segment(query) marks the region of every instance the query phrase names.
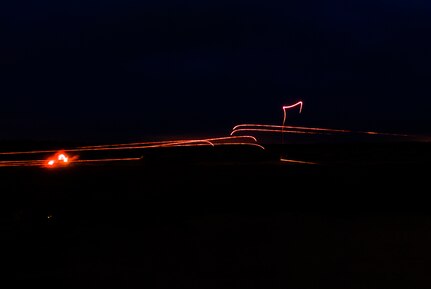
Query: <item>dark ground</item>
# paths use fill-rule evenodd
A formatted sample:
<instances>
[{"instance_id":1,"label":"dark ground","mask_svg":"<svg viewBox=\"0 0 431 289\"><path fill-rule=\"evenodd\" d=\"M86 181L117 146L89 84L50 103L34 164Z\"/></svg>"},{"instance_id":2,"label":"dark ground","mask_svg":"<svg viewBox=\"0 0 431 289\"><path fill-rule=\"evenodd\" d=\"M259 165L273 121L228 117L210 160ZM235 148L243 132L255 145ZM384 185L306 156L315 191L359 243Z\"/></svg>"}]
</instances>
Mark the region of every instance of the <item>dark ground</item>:
<instances>
[{"instance_id":1,"label":"dark ground","mask_svg":"<svg viewBox=\"0 0 431 289\"><path fill-rule=\"evenodd\" d=\"M429 143L387 143L383 144L335 144L272 146L264 153L254 149L179 149L144 153L142 162L124 164L75 166L54 170L38 168L0 168L1 212L1 242L4 279L14 285L3 287L70 288L380 288L428 288L431 281L431 214L428 201L431 152ZM278 162L281 154L290 159L317 162L318 166Z\"/></svg>"}]
</instances>

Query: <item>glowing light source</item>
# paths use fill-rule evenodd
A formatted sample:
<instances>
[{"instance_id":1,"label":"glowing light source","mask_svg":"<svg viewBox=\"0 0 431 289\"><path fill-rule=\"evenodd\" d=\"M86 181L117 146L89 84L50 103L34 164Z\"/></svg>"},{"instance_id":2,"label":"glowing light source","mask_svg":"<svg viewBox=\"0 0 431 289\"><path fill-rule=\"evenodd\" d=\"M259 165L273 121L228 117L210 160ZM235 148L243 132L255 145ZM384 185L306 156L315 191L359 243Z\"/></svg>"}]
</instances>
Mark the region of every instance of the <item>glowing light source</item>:
<instances>
[{"instance_id":1,"label":"glowing light source","mask_svg":"<svg viewBox=\"0 0 431 289\"><path fill-rule=\"evenodd\" d=\"M58 156L58 160L60 161L64 161L62 162L66 163L68 162L68 157L63 154L61 154Z\"/></svg>"},{"instance_id":2,"label":"glowing light source","mask_svg":"<svg viewBox=\"0 0 431 289\"><path fill-rule=\"evenodd\" d=\"M65 165L69 163L70 162L70 158L63 152L58 152L52 157L50 157L46 163L47 166L50 167L54 167L58 165Z\"/></svg>"}]
</instances>

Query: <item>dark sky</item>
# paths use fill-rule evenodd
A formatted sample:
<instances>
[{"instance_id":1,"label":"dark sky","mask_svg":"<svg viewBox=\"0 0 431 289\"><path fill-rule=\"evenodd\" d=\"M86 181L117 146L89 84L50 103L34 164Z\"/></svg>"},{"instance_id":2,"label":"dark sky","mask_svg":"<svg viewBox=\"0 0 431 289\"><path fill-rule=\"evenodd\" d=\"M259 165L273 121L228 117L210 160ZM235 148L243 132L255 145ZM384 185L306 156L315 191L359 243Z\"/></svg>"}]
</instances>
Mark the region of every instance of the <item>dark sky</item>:
<instances>
[{"instance_id":1,"label":"dark sky","mask_svg":"<svg viewBox=\"0 0 431 289\"><path fill-rule=\"evenodd\" d=\"M282 106L300 100L304 101L303 113L291 119L292 123L335 128L367 129L394 132L430 133L431 123L431 65L431 4L428 0L296 1L148 1L128 0L114 1L70 0L56 1L52 0L0 2L0 70L1 76L0 139L89 139L136 138L168 134L174 135L228 133L233 125L245 122L282 123Z\"/></svg>"}]
</instances>

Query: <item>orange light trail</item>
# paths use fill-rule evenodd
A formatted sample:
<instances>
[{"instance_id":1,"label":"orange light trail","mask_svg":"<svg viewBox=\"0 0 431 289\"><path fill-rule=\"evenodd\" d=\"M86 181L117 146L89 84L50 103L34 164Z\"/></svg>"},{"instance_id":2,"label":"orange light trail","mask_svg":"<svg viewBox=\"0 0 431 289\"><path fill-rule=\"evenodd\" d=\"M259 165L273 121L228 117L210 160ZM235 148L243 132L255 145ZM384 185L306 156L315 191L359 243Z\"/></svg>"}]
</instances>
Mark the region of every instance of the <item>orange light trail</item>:
<instances>
[{"instance_id":1,"label":"orange light trail","mask_svg":"<svg viewBox=\"0 0 431 289\"><path fill-rule=\"evenodd\" d=\"M0 167L20 167L39 166L45 164L46 160L15 160L13 161L0 161Z\"/></svg>"},{"instance_id":2,"label":"orange light trail","mask_svg":"<svg viewBox=\"0 0 431 289\"><path fill-rule=\"evenodd\" d=\"M336 129L316 127L290 126L264 124L240 124L233 127L231 135L241 131L269 132L292 133L305 133L309 132L311 134L325 134L322 132L331 133L340 133L361 134L383 136L408 137L422 137L420 136L407 134L387 133L383 132L367 131L357 131L341 129ZM288 128L290 130L284 130Z\"/></svg>"},{"instance_id":3,"label":"orange light trail","mask_svg":"<svg viewBox=\"0 0 431 289\"><path fill-rule=\"evenodd\" d=\"M209 145L214 146L215 142L236 140L241 139L247 139L251 141L257 142L256 138L253 136L244 135L246 136L235 136L219 137L202 139L180 140L163 141L151 142L139 142L119 144L98 145L94 146L87 146L63 150L66 152L100 151L113 150L134 149L155 148L160 147L181 146L185 144L189 144L192 145L202 143ZM0 155L10 155L33 154L58 153L58 150L37 150L33 151L7 152L0 152Z\"/></svg>"},{"instance_id":4,"label":"orange light trail","mask_svg":"<svg viewBox=\"0 0 431 289\"><path fill-rule=\"evenodd\" d=\"M18 161L0 161L0 166L8 166L15 165L13 166L26 165L40 165L44 163L46 161L44 160L20 160Z\"/></svg>"},{"instance_id":5,"label":"orange light trail","mask_svg":"<svg viewBox=\"0 0 431 289\"><path fill-rule=\"evenodd\" d=\"M420 137L422 136L406 134L390 133L379 132L369 131L364 131L366 132L359 131L361 132L356 132L359 133L371 135L378 135L389 136L406 137Z\"/></svg>"},{"instance_id":6,"label":"orange light trail","mask_svg":"<svg viewBox=\"0 0 431 289\"><path fill-rule=\"evenodd\" d=\"M24 151L6 152L0 152L0 155L13 155L30 154L36 154L51 153L55 153L59 151L57 150L38 150L34 151Z\"/></svg>"},{"instance_id":7,"label":"orange light trail","mask_svg":"<svg viewBox=\"0 0 431 289\"><path fill-rule=\"evenodd\" d=\"M197 139L185 139L164 141L144 142L136 142L117 144L112 144L89 146L78 147L59 151L55 150L39 150L15 152L0 152L0 155L15 155L38 154L45 154L49 153L53 155L45 160L22 160L0 161L0 167L35 166L43 166L49 168L54 168L67 165L72 162L81 163L101 162L122 161L138 160L141 158L126 158L110 159L82 160L77 160L78 156L76 155L71 157L66 154L88 151L101 151L124 150L137 150L159 148L179 147L190 146L208 146L231 145L245 145L256 146L264 150L264 147L257 143L257 139L253 136L245 135L242 136L228 136Z\"/></svg>"},{"instance_id":8,"label":"orange light trail","mask_svg":"<svg viewBox=\"0 0 431 289\"><path fill-rule=\"evenodd\" d=\"M141 160L141 158L106 158L104 159L83 160L77 160L74 162L81 163L98 162L107 162L124 161L134 161Z\"/></svg>"},{"instance_id":9,"label":"orange light trail","mask_svg":"<svg viewBox=\"0 0 431 289\"><path fill-rule=\"evenodd\" d=\"M325 134L323 133L315 132L311 131L293 130L272 129L269 128L246 128L242 129L236 129L236 130L231 132L231 134L237 133L243 131L265 132L274 132L283 133L302 134Z\"/></svg>"},{"instance_id":10,"label":"orange light trail","mask_svg":"<svg viewBox=\"0 0 431 289\"><path fill-rule=\"evenodd\" d=\"M91 148L110 147L126 146L135 145L144 145L142 146L148 145L161 144L170 143L174 143L179 141L181 140L172 140L168 141L157 141L139 142L134 142L115 144L109 144L99 145L83 146L77 147L81 149Z\"/></svg>"},{"instance_id":11,"label":"orange light trail","mask_svg":"<svg viewBox=\"0 0 431 289\"><path fill-rule=\"evenodd\" d=\"M266 149L261 145L256 143L249 143L237 142L233 142L231 143L223 143L217 144L218 146L221 145L227 146L230 145L237 145L248 146L246 145L251 146L255 146L260 148L264 150Z\"/></svg>"},{"instance_id":12,"label":"orange light trail","mask_svg":"<svg viewBox=\"0 0 431 289\"><path fill-rule=\"evenodd\" d=\"M55 160L51 159L47 161L45 160L17 161L0 161L0 167L21 167L36 166L40 166L45 164L47 167L52 168L56 167L56 165ZM128 161L132 161L141 160L141 158L101 158L103 159L98 159L90 160L92 159L84 160L75 160L74 163L82 163L103 162Z\"/></svg>"},{"instance_id":13,"label":"orange light trail","mask_svg":"<svg viewBox=\"0 0 431 289\"><path fill-rule=\"evenodd\" d=\"M0 165L0 167L31 167L40 166L40 164L36 164L30 163L26 164L24 163L22 164L12 164L4 165Z\"/></svg>"},{"instance_id":14,"label":"orange light trail","mask_svg":"<svg viewBox=\"0 0 431 289\"><path fill-rule=\"evenodd\" d=\"M284 162L293 163L303 164L314 165L318 165L318 163L314 162L310 162L304 161L294 160L290 159L280 158L280 161Z\"/></svg>"},{"instance_id":15,"label":"orange light trail","mask_svg":"<svg viewBox=\"0 0 431 289\"><path fill-rule=\"evenodd\" d=\"M113 149L119 149L127 147L143 147L141 148L150 147L155 147L174 146L178 144L191 143L205 143L205 144L213 146L213 143L208 139L197 139L195 140L176 140L166 141L144 142L138 142L118 144L111 144L103 145L89 146L79 147L76 149L82 151L93 150L97 150L102 149L100 150Z\"/></svg>"},{"instance_id":16,"label":"orange light trail","mask_svg":"<svg viewBox=\"0 0 431 289\"><path fill-rule=\"evenodd\" d=\"M217 141L223 141L236 139L241 138L249 139L258 142L254 136L249 136L245 135L243 136L234 136L221 137L201 139L197 139L175 140L164 141L142 142L137 142L118 144L97 145L93 146L82 146L77 149L85 149L102 148L113 147L136 146L155 147L158 145L173 145L187 143L192 143L205 142L212 145Z\"/></svg>"},{"instance_id":17,"label":"orange light trail","mask_svg":"<svg viewBox=\"0 0 431 289\"><path fill-rule=\"evenodd\" d=\"M289 129L306 130L318 131L335 132L342 132L346 133L348 132L352 132L351 130L337 129L323 128L317 127L313 127L293 126L271 125L269 124L259 124L252 123L248 124L240 124L233 127L232 131L234 131L238 129L238 128L251 127L256 127L273 128L277 128L281 130L283 128Z\"/></svg>"}]
</instances>

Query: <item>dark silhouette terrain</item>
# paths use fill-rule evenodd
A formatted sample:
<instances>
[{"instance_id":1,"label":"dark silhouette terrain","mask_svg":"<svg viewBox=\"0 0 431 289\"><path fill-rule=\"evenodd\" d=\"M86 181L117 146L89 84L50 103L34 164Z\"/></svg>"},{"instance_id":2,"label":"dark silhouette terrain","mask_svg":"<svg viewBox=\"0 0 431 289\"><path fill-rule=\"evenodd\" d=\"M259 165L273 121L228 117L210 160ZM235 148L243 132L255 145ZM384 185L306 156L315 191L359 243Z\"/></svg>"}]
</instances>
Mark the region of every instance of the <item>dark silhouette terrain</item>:
<instances>
[{"instance_id":1,"label":"dark silhouette terrain","mask_svg":"<svg viewBox=\"0 0 431 289\"><path fill-rule=\"evenodd\" d=\"M429 143L403 143L359 144L272 145L263 151L256 148L230 147L178 148L135 153L143 158L139 162L96 165L73 165L59 169L29 168L0 168L1 204L1 247L6 279L18 287L39 286L57 288L392 288L420 287L431 282L427 264L431 262L431 216L427 200L431 152ZM316 163L308 164L281 162L279 157Z\"/></svg>"}]
</instances>

